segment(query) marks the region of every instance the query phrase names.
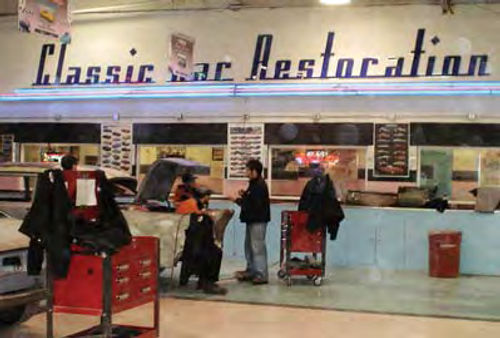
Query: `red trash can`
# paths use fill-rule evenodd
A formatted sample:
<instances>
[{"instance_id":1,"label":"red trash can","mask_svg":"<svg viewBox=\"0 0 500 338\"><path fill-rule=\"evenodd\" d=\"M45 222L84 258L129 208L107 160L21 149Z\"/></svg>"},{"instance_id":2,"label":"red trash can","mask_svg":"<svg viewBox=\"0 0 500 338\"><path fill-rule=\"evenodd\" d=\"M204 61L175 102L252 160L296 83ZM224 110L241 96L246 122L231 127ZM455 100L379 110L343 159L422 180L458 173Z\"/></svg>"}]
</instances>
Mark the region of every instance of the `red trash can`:
<instances>
[{"instance_id":1,"label":"red trash can","mask_svg":"<svg viewBox=\"0 0 500 338\"><path fill-rule=\"evenodd\" d=\"M448 230L442 231L429 231L429 274L431 277L446 278L455 278L459 276L460 266L460 246L462 237L462 233L460 231Z\"/></svg>"}]
</instances>

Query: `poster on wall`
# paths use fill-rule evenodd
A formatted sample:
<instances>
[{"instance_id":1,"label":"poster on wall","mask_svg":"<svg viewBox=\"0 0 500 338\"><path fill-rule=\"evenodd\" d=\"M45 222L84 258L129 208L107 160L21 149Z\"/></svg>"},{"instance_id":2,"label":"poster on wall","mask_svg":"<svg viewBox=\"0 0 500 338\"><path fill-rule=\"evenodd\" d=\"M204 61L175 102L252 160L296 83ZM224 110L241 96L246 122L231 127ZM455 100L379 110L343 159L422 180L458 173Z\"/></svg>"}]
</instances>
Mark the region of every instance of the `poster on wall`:
<instances>
[{"instance_id":1,"label":"poster on wall","mask_svg":"<svg viewBox=\"0 0 500 338\"><path fill-rule=\"evenodd\" d=\"M409 124L375 124L375 138L374 161L374 176L381 177L409 177Z\"/></svg>"},{"instance_id":2,"label":"poster on wall","mask_svg":"<svg viewBox=\"0 0 500 338\"><path fill-rule=\"evenodd\" d=\"M18 11L18 27L20 31L30 33L40 33L60 40L64 43L70 43L70 31L71 25L69 5L69 0L19 0Z\"/></svg>"},{"instance_id":3,"label":"poster on wall","mask_svg":"<svg viewBox=\"0 0 500 338\"><path fill-rule=\"evenodd\" d=\"M101 166L105 168L111 168L123 171L131 174L134 158L134 149L132 141L132 124L115 124L107 125L103 124L101 127Z\"/></svg>"},{"instance_id":4,"label":"poster on wall","mask_svg":"<svg viewBox=\"0 0 500 338\"><path fill-rule=\"evenodd\" d=\"M170 36L170 58L168 67L170 72L174 75L186 79L191 79L193 74L193 61L194 45L195 41L194 38L189 37L185 35L176 33Z\"/></svg>"},{"instance_id":5,"label":"poster on wall","mask_svg":"<svg viewBox=\"0 0 500 338\"><path fill-rule=\"evenodd\" d=\"M229 150L228 177L235 179L240 179L245 177L246 162L251 159L257 159L264 163L263 151L264 149L264 124L229 124L228 129Z\"/></svg>"},{"instance_id":6,"label":"poster on wall","mask_svg":"<svg viewBox=\"0 0 500 338\"><path fill-rule=\"evenodd\" d=\"M14 150L13 146L14 142L14 135L10 134L4 134L0 135L0 141L1 143L0 147L1 151L0 158L0 162L12 162L13 160L14 154Z\"/></svg>"},{"instance_id":7,"label":"poster on wall","mask_svg":"<svg viewBox=\"0 0 500 338\"><path fill-rule=\"evenodd\" d=\"M224 161L224 148L218 148L214 147L213 149L212 147L212 161L216 162L220 162Z\"/></svg>"}]
</instances>

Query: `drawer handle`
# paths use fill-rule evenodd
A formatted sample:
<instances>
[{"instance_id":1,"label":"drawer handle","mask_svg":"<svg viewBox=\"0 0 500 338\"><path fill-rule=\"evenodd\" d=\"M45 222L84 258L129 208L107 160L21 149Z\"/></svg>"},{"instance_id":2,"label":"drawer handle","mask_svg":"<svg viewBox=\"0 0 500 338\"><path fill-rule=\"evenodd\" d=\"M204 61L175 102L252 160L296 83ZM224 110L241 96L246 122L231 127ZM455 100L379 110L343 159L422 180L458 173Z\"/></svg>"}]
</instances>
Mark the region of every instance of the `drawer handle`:
<instances>
[{"instance_id":1,"label":"drawer handle","mask_svg":"<svg viewBox=\"0 0 500 338\"><path fill-rule=\"evenodd\" d=\"M152 273L149 271L145 272L138 273L140 274L138 275L142 278L146 279L151 277Z\"/></svg>"},{"instance_id":2,"label":"drawer handle","mask_svg":"<svg viewBox=\"0 0 500 338\"><path fill-rule=\"evenodd\" d=\"M130 265L128 264L124 264L116 266L116 270L122 272L120 271L125 271L129 270Z\"/></svg>"},{"instance_id":3,"label":"drawer handle","mask_svg":"<svg viewBox=\"0 0 500 338\"><path fill-rule=\"evenodd\" d=\"M141 292L145 294L151 292L151 287L144 287L146 288L142 288L141 291Z\"/></svg>"},{"instance_id":4,"label":"drawer handle","mask_svg":"<svg viewBox=\"0 0 500 338\"><path fill-rule=\"evenodd\" d=\"M117 300L122 301L123 301L129 298L129 293L126 293L118 295L116 297Z\"/></svg>"},{"instance_id":5,"label":"drawer handle","mask_svg":"<svg viewBox=\"0 0 500 338\"><path fill-rule=\"evenodd\" d=\"M117 278L116 281L118 284L123 284L128 283L130 279L128 277L124 277L122 278Z\"/></svg>"},{"instance_id":6,"label":"drawer handle","mask_svg":"<svg viewBox=\"0 0 500 338\"><path fill-rule=\"evenodd\" d=\"M152 260L151 259L148 259L144 260L140 260L140 264L143 266L150 266L152 262Z\"/></svg>"}]
</instances>

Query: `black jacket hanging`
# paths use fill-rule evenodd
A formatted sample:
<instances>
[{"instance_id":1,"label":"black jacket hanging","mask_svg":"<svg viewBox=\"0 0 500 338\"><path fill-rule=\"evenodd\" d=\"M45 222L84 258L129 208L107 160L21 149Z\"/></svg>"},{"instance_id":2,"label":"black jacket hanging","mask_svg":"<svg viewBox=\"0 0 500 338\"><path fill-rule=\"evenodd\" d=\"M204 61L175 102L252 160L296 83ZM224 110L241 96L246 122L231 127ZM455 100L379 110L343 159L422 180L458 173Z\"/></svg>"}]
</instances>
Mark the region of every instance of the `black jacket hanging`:
<instances>
[{"instance_id":1,"label":"black jacket hanging","mask_svg":"<svg viewBox=\"0 0 500 338\"><path fill-rule=\"evenodd\" d=\"M307 211L309 215L307 229L312 232L323 227L327 227L331 240L336 240L338 231L341 222L345 217L344 213L341 206L336 197L335 189L332 181L328 175L323 175L312 178L306 185L302 193L299 204L299 211Z\"/></svg>"},{"instance_id":2,"label":"black jacket hanging","mask_svg":"<svg viewBox=\"0 0 500 338\"><path fill-rule=\"evenodd\" d=\"M48 254L48 263L56 278L63 278L67 276L71 254L70 246L74 239L79 244L96 252L102 252L113 253L121 247L130 243L132 237L126 221L114 200L114 195L110 185L102 171L97 171L97 176L99 195L98 199L99 217L95 222L75 218L72 212L74 206L72 201L69 197L65 184L62 170L49 170L39 175L32 205L21 226L19 231L31 238L28 256L28 273L32 275L40 274L43 261L43 253L45 248Z\"/></svg>"},{"instance_id":3,"label":"black jacket hanging","mask_svg":"<svg viewBox=\"0 0 500 338\"><path fill-rule=\"evenodd\" d=\"M30 210L24 219L19 231L31 238L28 254L28 273L31 275L39 275L41 270L44 257L44 249L46 249L48 254L48 263L56 277L64 277L67 275L70 258L70 250L71 238L69 234L74 225L74 218L71 212L72 208L72 204L65 187L62 171L58 170L50 170L38 175L37 183L33 201Z\"/></svg>"},{"instance_id":4,"label":"black jacket hanging","mask_svg":"<svg viewBox=\"0 0 500 338\"><path fill-rule=\"evenodd\" d=\"M99 209L99 218L94 222L90 222L84 219L75 219L75 225L71 231L70 235L77 240L78 244L91 249L97 252L106 252L110 254L114 253L121 247L130 243L132 236L129 230L127 222L119 208L116 202L112 187L105 175L103 171L96 171L96 178L99 185L98 203Z\"/></svg>"}]
</instances>

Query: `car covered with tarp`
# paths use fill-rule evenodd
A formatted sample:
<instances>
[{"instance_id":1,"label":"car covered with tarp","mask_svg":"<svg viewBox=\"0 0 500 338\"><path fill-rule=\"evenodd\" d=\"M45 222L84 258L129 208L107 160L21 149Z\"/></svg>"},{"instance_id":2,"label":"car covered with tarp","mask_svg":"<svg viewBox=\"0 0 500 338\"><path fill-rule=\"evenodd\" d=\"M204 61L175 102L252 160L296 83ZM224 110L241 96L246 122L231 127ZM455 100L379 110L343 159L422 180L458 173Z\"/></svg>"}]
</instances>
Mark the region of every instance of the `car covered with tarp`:
<instances>
[{"instance_id":1,"label":"car covered with tarp","mask_svg":"<svg viewBox=\"0 0 500 338\"><path fill-rule=\"evenodd\" d=\"M180 258L183 248L185 237L185 232L189 226L190 215L182 215L174 213L174 208L168 199L177 178L187 172L197 175L209 174L209 167L200 163L179 158L163 158L152 164L139 187L135 206L131 206L123 211L133 235L156 236L160 237L161 253L160 262L163 267L168 268L174 267ZM214 236L218 245L222 245L225 228L234 214L234 210L224 209L207 210L214 221Z\"/></svg>"}]
</instances>

